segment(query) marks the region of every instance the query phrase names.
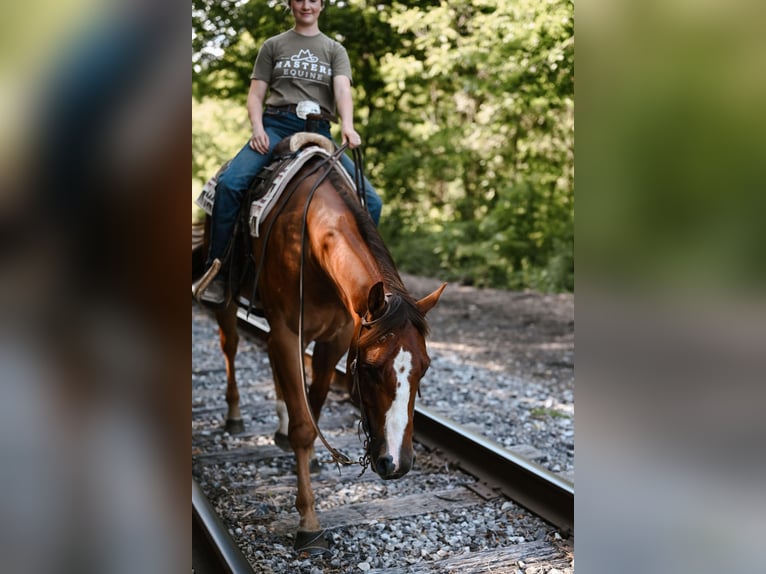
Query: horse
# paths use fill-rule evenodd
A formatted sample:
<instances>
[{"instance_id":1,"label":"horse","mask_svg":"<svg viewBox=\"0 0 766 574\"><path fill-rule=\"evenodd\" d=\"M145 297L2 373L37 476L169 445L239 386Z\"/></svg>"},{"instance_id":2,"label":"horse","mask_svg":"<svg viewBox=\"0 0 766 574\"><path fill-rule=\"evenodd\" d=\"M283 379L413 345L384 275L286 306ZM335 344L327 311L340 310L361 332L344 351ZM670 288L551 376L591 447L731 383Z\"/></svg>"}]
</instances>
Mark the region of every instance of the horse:
<instances>
[{"instance_id":1,"label":"horse","mask_svg":"<svg viewBox=\"0 0 766 574\"><path fill-rule=\"evenodd\" d=\"M300 517L293 548L311 554L322 553L329 547L316 514L310 472L315 440L318 434L338 462L351 463L327 443L316 425L338 362L347 351L347 388L359 407L366 436L364 462L384 480L401 478L411 469L414 458L412 441L414 404L419 385L430 364L425 342L428 331L426 315L437 303L446 283L417 301L407 292L392 258L372 220L350 184L331 167L335 160L314 156L294 175L284 192L282 204L262 221L267 233L251 238L251 252L261 269L254 276L263 312L270 325L267 346L277 397L276 406L279 425L274 437L277 446L294 451L297 476L296 506ZM237 303L234 296L224 309L215 310L227 372L227 427L242 428L235 368L238 339L236 324ZM310 390L305 390L303 353L311 340L314 345ZM274 152L276 156L291 143L283 140ZM242 284L239 292L248 292L252 285Z\"/></svg>"}]
</instances>

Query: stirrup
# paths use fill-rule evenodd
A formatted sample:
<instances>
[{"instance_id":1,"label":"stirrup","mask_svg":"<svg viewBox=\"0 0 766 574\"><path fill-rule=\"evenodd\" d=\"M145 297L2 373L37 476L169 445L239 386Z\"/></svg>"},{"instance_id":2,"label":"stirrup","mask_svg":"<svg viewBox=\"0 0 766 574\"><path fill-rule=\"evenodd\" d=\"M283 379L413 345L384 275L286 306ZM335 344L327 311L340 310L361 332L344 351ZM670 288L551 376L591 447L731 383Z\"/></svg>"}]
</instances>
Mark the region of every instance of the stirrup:
<instances>
[{"instance_id":1,"label":"stirrup","mask_svg":"<svg viewBox=\"0 0 766 574\"><path fill-rule=\"evenodd\" d=\"M200 298L202 302L206 303L216 308L220 308L225 306L227 298L227 285L225 279L220 275L215 278L201 294Z\"/></svg>"},{"instance_id":2,"label":"stirrup","mask_svg":"<svg viewBox=\"0 0 766 574\"><path fill-rule=\"evenodd\" d=\"M209 285L219 272L222 264L220 260L216 258L212 263L210 267L195 286L193 286L192 293L194 298L199 302L201 302L201 295Z\"/></svg>"}]
</instances>

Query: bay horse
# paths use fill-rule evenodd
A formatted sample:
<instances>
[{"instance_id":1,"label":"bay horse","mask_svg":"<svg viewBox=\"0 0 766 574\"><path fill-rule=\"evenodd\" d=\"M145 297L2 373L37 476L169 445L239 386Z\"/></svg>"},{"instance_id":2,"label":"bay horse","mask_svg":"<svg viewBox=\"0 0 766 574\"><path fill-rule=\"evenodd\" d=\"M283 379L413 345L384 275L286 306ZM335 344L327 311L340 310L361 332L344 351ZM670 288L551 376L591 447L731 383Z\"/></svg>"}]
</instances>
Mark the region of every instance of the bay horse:
<instances>
[{"instance_id":1,"label":"bay horse","mask_svg":"<svg viewBox=\"0 0 766 574\"><path fill-rule=\"evenodd\" d=\"M435 306L446 284L416 301L405 288L392 259L373 222L347 181L322 164L329 161L316 157L309 160L289 183L282 197L288 196L280 209L274 209L262 223L268 232L252 239L252 253L262 267L256 275L262 308L271 328L267 346L276 391L279 425L274 440L280 447L293 449L297 465L297 495L295 504L300 516L294 546L296 550L319 554L328 547L315 510L310 471L317 435L324 440L316 425L338 362L348 350L347 373L351 378L350 391L359 404L366 441L365 462L383 479L397 479L409 472L413 462L413 411L419 384L430 364L425 342L428 331L426 313ZM216 313L227 374L228 425L241 426L235 364L238 336L236 326L237 305L234 299ZM303 377L303 354L310 341L315 341L310 389L307 394ZM288 142L281 142L274 155L278 155ZM325 441L337 462L338 453Z\"/></svg>"}]
</instances>

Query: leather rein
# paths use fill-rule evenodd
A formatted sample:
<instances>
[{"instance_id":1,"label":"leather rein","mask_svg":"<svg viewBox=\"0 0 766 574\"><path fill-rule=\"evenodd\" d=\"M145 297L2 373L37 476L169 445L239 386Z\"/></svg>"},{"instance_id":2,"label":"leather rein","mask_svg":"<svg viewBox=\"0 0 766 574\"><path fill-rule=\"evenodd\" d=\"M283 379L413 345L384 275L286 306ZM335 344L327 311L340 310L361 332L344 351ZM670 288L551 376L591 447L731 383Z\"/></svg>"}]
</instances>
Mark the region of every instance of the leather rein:
<instances>
[{"instance_id":1,"label":"leather rein","mask_svg":"<svg viewBox=\"0 0 766 574\"><path fill-rule=\"evenodd\" d=\"M329 176L339 163L341 156L349 145L344 144L332 154L324 158L298 180L291 182L291 186L282 196L264 236L261 253L256 269L252 295L248 309L248 315L251 311L259 279L266 253L266 248L274 223L295 191L307 178L323 169L308 194L302 217L300 265L299 284L299 340L298 359L301 366L301 382L304 391L303 396L305 406L317 435L330 453L340 472L340 465L348 466L357 463L362 465L362 475L369 464L367 449L369 442L369 432L363 405L356 366L362 327L372 325L375 321L365 322L363 317L355 350L355 358L352 364L352 375L354 379L354 386L358 389L362 419L362 424L366 437L364 444L365 454L357 461L352 460L349 456L330 445L319 427L312 410L308 396L308 387L303 359L304 339L303 323L304 317L304 269L306 234L308 210L316 190ZM355 168L354 180L360 203L366 207L361 155L360 149L353 149Z\"/></svg>"}]
</instances>

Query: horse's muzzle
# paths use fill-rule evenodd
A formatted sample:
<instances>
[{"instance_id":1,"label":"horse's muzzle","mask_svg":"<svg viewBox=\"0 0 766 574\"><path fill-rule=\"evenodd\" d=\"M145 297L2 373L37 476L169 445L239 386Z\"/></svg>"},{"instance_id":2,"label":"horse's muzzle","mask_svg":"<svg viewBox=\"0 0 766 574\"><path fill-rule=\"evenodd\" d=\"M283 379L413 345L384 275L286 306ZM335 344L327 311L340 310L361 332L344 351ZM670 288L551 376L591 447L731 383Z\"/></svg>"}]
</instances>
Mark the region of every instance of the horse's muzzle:
<instances>
[{"instance_id":1,"label":"horse's muzzle","mask_svg":"<svg viewBox=\"0 0 766 574\"><path fill-rule=\"evenodd\" d=\"M409 472L414 462L414 456L408 456L400 459L399 464L395 465L392 455L385 454L376 458L371 459L373 470L382 478L386 480L396 479L400 478Z\"/></svg>"}]
</instances>

